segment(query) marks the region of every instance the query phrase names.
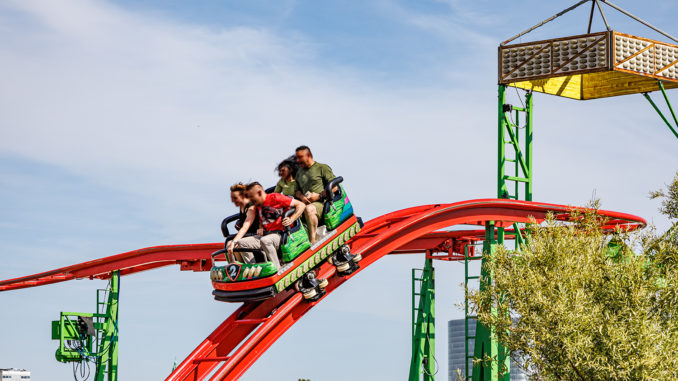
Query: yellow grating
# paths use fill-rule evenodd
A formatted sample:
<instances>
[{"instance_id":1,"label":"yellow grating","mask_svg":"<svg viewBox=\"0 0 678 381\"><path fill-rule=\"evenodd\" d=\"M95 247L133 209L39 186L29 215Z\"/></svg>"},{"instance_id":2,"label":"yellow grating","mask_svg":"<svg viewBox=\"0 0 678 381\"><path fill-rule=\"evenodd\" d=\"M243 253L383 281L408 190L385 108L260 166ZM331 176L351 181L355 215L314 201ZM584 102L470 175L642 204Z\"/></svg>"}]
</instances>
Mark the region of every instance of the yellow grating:
<instances>
[{"instance_id":1,"label":"yellow grating","mask_svg":"<svg viewBox=\"0 0 678 381\"><path fill-rule=\"evenodd\" d=\"M499 46L499 83L554 95L583 100L639 93L659 90L658 80L662 81L667 89L678 87L678 45L669 44L612 31L503 46Z\"/></svg>"}]
</instances>

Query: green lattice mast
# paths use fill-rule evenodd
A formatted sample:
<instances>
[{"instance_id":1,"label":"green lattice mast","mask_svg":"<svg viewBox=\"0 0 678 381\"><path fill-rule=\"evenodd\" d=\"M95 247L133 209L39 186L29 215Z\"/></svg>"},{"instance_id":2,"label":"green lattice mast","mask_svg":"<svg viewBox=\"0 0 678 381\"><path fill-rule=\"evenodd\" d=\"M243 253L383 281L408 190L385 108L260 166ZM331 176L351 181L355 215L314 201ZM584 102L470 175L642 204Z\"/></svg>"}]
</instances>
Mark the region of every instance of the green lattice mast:
<instances>
[{"instance_id":1,"label":"green lattice mast","mask_svg":"<svg viewBox=\"0 0 678 381\"><path fill-rule=\"evenodd\" d=\"M500 85L498 91L498 131L497 198L532 201L532 139L533 135L532 116L532 93L527 91L522 107L514 106L506 103L506 86ZM469 335L469 324L477 318L469 314L468 299L466 299L465 323L466 327L466 378L469 378L469 360L491 358L492 361L473 362L472 380L498 380L509 381L510 359L505 349L498 341L493 328L476 322L475 336ZM505 231L503 226L496 226L493 221L486 225L486 236L483 245L483 257L493 254L499 245L504 245ZM469 276L469 256L465 254L465 283L468 288L469 280L478 279L478 276ZM491 282L492 274L486 272L482 258L480 279ZM522 241L519 225L514 224L516 246ZM474 355L470 355L468 346L469 340L474 340ZM501 376L502 367L507 372ZM484 288L483 281L479 287Z\"/></svg>"},{"instance_id":2,"label":"green lattice mast","mask_svg":"<svg viewBox=\"0 0 678 381\"><path fill-rule=\"evenodd\" d=\"M435 357L435 281L434 270L430 253L427 252L424 269L412 269L412 354L410 367L409 380L413 381L417 380L432 381L435 379L436 368Z\"/></svg>"}]
</instances>

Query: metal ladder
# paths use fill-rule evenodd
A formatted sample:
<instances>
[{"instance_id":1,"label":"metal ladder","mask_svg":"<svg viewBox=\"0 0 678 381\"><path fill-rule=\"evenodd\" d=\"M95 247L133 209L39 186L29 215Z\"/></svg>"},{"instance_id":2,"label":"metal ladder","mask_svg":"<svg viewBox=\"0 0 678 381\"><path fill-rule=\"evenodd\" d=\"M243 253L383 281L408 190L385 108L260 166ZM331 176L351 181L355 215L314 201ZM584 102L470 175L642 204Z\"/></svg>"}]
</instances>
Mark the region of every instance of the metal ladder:
<instances>
[{"instance_id":1,"label":"metal ladder","mask_svg":"<svg viewBox=\"0 0 678 381\"><path fill-rule=\"evenodd\" d=\"M469 252L469 245L464 246L464 258L465 278L464 287L465 293L464 314L465 318L464 327L465 338L464 343L464 379L468 380L472 378L471 370L473 367L472 362L469 367L469 362L473 360L474 357L469 348L471 341L475 341L476 337L475 332L475 325L477 317L478 316L470 314L470 307L468 301L468 293L470 281L477 281L480 279L480 275L469 275L470 271L469 266L472 261L482 260L482 256L471 256ZM473 334L470 334L470 325L473 324L474 330Z\"/></svg>"},{"instance_id":2,"label":"metal ladder","mask_svg":"<svg viewBox=\"0 0 678 381\"><path fill-rule=\"evenodd\" d=\"M420 269L412 268L412 354L409 377L409 381L421 380L423 375L423 381L434 381L436 372L435 347L435 280L434 269L432 263L431 253L427 252L424 269Z\"/></svg>"},{"instance_id":3,"label":"metal ladder","mask_svg":"<svg viewBox=\"0 0 678 381\"><path fill-rule=\"evenodd\" d=\"M532 104L532 92L526 92L524 101L521 100L521 107L506 103L506 86L500 85L498 89L498 150L497 173L497 198L532 201L532 145L533 141ZM465 298L465 379L480 380L510 380L510 374L498 375L499 364L495 361L491 364L481 363L473 365L473 371L470 372L469 360L482 357L487 354L497 357L499 362L503 362L506 367L510 368L510 362L503 347L497 341L491 327L476 323L475 334L469 335L469 324L477 318L469 313L468 298ZM481 277L491 281L491 274L485 273L482 267L482 260L484 256L495 251L499 245L504 245L505 236L515 236L516 250L523 241L520 224L513 224L513 231L505 231L504 226L499 226L492 220L485 225L485 240L483 244L483 257L469 257L467 247L465 253L465 285L467 293L469 281L479 281ZM469 262L477 259L481 259L481 275L469 274ZM469 354L469 340L474 340L474 355Z\"/></svg>"},{"instance_id":4,"label":"metal ladder","mask_svg":"<svg viewBox=\"0 0 678 381\"><path fill-rule=\"evenodd\" d=\"M532 111L532 92L526 92L525 100L521 107L514 106L506 103L506 86L500 84L498 98L498 169L498 187L497 192L498 198L512 199L516 200L520 199L520 184L524 184L523 200L532 201L532 138L533 134ZM514 168L511 172L510 165ZM523 125L519 122L523 119ZM521 132L523 132L523 136L521 140Z\"/></svg>"},{"instance_id":5,"label":"metal ladder","mask_svg":"<svg viewBox=\"0 0 678 381\"><path fill-rule=\"evenodd\" d=\"M95 381L116 381L118 368L118 330L117 326L118 314L119 286L119 280L120 276L119 271L113 271L111 275L109 288L97 290L97 311L94 315L97 335L98 353Z\"/></svg>"}]
</instances>

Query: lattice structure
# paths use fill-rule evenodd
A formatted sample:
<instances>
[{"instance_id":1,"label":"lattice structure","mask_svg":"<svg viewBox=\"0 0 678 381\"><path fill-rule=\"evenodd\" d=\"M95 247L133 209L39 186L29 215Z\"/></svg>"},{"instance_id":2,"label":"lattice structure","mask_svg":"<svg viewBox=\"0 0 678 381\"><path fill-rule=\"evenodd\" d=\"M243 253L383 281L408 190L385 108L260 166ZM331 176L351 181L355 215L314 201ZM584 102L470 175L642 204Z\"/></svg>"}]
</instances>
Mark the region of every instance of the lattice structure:
<instances>
[{"instance_id":1,"label":"lattice structure","mask_svg":"<svg viewBox=\"0 0 678 381\"><path fill-rule=\"evenodd\" d=\"M412 269L412 320L413 324L412 333L412 354L410 367L409 380L434 381L436 372L435 347L435 274L430 253L427 253L424 269Z\"/></svg>"},{"instance_id":2,"label":"lattice structure","mask_svg":"<svg viewBox=\"0 0 678 381\"><path fill-rule=\"evenodd\" d=\"M623 71L635 74L639 73L659 79L678 81L678 45L674 45L662 43L647 39L614 32L613 48L614 54L614 70Z\"/></svg>"},{"instance_id":3,"label":"lattice structure","mask_svg":"<svg viewBox=\"0 0 678 381\"><path fill-rule=\"evenodd\" d=\"M509 45L499 46L499 83L526 89L576 99L592 99L659 90L657 79L663 81L665 88L678 88L678 45L670 44L617 32L610 31Z\"/></svg>"},{"instance_id":4,"label":"lattice structure","mask_svg":"<svg viewBox=\"0 0 678 381\"><path fill-rule=\"evenodd\" d=\"M500 47L500 83L510 83L528 79L537 79L607 70L609 61L607 32L594 34L562 38Z\"/></svg>"}]
</instances>

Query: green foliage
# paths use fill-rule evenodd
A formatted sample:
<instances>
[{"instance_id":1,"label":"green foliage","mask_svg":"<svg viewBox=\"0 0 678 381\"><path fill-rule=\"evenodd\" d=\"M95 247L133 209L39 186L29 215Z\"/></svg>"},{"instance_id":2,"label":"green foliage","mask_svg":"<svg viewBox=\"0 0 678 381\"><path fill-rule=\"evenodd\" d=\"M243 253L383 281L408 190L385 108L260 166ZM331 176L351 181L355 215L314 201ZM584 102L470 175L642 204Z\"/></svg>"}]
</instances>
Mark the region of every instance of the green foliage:
<instances>
[{"instance_id":1,"label":"green foliage","mask_svg":"<svg viewBox=\"0 0 678 381\"><path fill-rule=\"evenodd\" d=\"M528 240L518 253L501 247L485 261L486 271L493 276L491 282L484 278L482 290L469 293L480 323L495 327L499 339L511 352L511 356L526 369L538 373L540 380L658 380L678 379L678 228L674 227L660 238L649 233L606 232L601 230L599 217L592 211L576 216L575 223L559 222L549 217L543 226L533 224L528 229ZM639 254L633 254L633 247Z\"/></svg>"},{"instance_id":2,"label":"green foliage","mask_svg":"<svg viewBox=\"0 0 678 381\"><path fill-rule=\"evenodd\" d=\"M650 192L650 198L654 199L657 198L662 198L662 206L659 210L670 218L673 219L678 219L678 170L671 184L667 185L667 190L662 189L655 191Z\"/></svg>"}]
</instances>

